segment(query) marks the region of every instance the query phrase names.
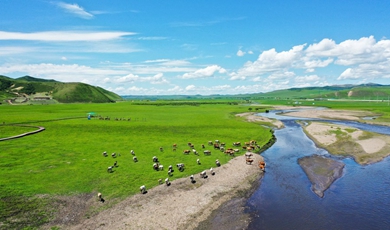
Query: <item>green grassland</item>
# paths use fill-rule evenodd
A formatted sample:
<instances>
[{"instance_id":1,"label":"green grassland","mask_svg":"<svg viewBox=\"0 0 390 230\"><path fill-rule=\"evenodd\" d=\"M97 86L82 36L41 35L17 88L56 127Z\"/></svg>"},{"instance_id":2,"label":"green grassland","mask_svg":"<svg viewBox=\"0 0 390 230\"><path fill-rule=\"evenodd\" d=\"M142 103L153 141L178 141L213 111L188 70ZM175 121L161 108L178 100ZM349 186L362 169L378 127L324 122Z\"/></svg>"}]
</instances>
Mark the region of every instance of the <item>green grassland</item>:
<instances>
[{"instance_id":1,"label":"green grassland","mask_svg":"<svg viewBox=\"0 0 390 230\"><path fill-rule=\"evenodd\" d=\"M10 135L26 132L26 127L8 126L14 124L26 124L34 126L44 126L46 130L36 134L17 139L0 142L0 216L4 226L20 228L24 224L21 220L28 218L23 213L34 219L32 226L38 226L48 220L52 213L46 213L43 200L36 198L58 195L72 195L102 192L106 199L118 201L139 191L139 187L144 184L148 189L158 185L158 179L167 177L167 166L183 162L186 167L182 173L176 169L170 179L185 177L215 166L215 160L219 159L223 164L229 161L231 157L207 145L208 141L219 140L226 143L227 148L232 147L232 143L256 140L260 146L265 145L272 137L270 130L258 124L246 122L234 114L248 111L248 107L230 103L189 105L185 103L172 105L168 103L135 104L130 102L119 103L85 104L65 104L18 106L4 105L0 107L0 136ZM152 156L156 156L165 167L164 171L156 171L152 169ZM187 142L193 143L199 155L184 155L182 151L189 148ZM101 120L96 117L88 120L87 115L90 111L105 118L110 116L110 120ZM200 144L205 144L207 149L212 151L211 156L205 156ZM116 160L118 164L113 173L107 173L107 167L112 165ZM130 150L134 150L139 162L133 162ZM20 225L12 225L10 219L17 219ZM113 152L121 155L114 159L110 156ZM177 143L177 151L172 150L173 143ZM102 151L107 151L108 157L102 157ZM30 210L42 210L34 215ZM196 164L197 157L201 160L201 165ZM158 150L163 146L163 151Z\"/></svg>"}]
</instances>

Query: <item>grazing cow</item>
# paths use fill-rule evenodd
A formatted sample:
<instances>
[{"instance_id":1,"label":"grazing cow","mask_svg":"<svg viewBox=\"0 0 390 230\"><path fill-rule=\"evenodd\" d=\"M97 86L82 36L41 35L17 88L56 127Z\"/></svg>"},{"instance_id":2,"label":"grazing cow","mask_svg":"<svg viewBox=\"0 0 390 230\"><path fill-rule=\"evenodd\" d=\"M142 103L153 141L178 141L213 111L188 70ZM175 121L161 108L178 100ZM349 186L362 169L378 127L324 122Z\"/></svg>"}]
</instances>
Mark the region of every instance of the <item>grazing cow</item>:
<instances>
[{"instance_id":1,"label":"grazing cow","mask_svg":"<svg viewBox=\"0 0 390 230\"><path fill-rule=\"evenodd\" d=\"M207 177L206 171L202 171L200 174L200 177L206 179Z\"/></svg>"},{"instance_id":2,"label":"grazing cow","mask_svg":"<svg viewBox=\"0 0 390 230\"><path fill-rule=\"evenodd\" d=\"M213 142L212 141L208 141L208 145L213 145Z\"/></svg>"},{"instance_id":3,"label":"grazing cow","mask_svg":"<svg viewBox=\"0 0 390 230\"><path fill-rule=\"evenodd\" d=\"M116 153L115 152L110 155L114 158L116 158Z\"/></svg>"},{"instance_id":4,"label":"grazing cow","mask_svg":"<svg viewBox=\"0 0 390 230\"><path fill-rule=\"evenodd\" d=\"M177 166L178 170L182 172L183 170L184 172L184 164L182 163L181 163L177 164Z\"/></svg>"},{"instance_id":5,"label":"grazing cow","mask_svg":"<svg viewBox=\"0 0 390 230\"><path fill-rule=\"evenodd\" d=\"M185 150L184 149L183 154L189 155L187 154L190 154L191 150Z\"/></svg>"},{"instance_id":6,"label":"grazing cow","mask_svg":"<svg viewBox=\"0 0 390 230\"><path fill-rule=\"evenodd\" d=\"M210 173L211 175L215 175L215 170L214 172L213 168L210 168Z\"/></svg>"},{"instance_id":7,"label":"grazing cow","mask_svg":"<svg viewBox=\"0 0 390 230\"><path fill-rule=\"evenodd\" d=\"M107 172L112 173L113 171L113 166L109 166L107 169Z\"/></svg>"},{"instance_id":8,"label":"grazing cow","mask_svg":"<svg viewBox=\"0 0 390 230\"><path fill-rule=\"evenodd\" d=\"M172 174L173 170L171 169L169 169L168 172L168 176L172 176Z\"/></svg>"},{"instance_id":9,"label":"grazing cow","mask_svg":"<svg viewBox=\"0 0 390 230\"><path fill-rule=\"evenodd\" d=\"M172 150L175 151L176 151L177 145L176 143L172 145Z\"/></svg>"},{"instance_id":10,"label":"grazing cow","mask_svg":"<svg viewBox=\"0 0 390 230\"><path fill-rule=\"evenodd\" d=\"M200 164L200 159L197 159L197 164L200 165L201 163Z\"/></svg>"},{"instance_id":11,"label":"grazing cow","mask_svg":"<svg viewBox=\"0 0 390 230\"><path fill-rule=\"evenodd\" d=\"M205 146L205 145L203 144L201 145L204 150Z\"/></svg>"},{"instance_id":12,"label":"grazing cow","mask_svg":"<svg viewBox=\"0 0 390 230\"><path fill-rule=\"evenodd\" d=\"M195 183L196 182L194 178L194 175L191 175L190 177L191 183Z\"/></svg>"},{"instance_id":13,"label":"grazing cow","mask_svg":"<svg viewBox=\"0 0 390 230\"><path fill-rule=\"evenodd\" d=\"M98 196L99 201L103 203L105 202L104 198L103 198L101 193L99 192L97 196Z\"/></svg>"},{"instance_id":14,"label":"grazing cow","mask_svg":"<svg viewBox=\"0 0 390 230\"><path fill-rule=\"evenodd\" d=\"M159 170L162 171L163 171L163 167L164 169L163 165L159 165Z\"/></svg>"},{"instance_id":15,"label":"grazing cow","mask_svg":"<svg viewBox=\"0 0 390 230\"><path fill-rule=\"evenodd\" d=\"M192 149L193 153L196 155L198 155L198 152L194 149Z\"/></svg>"},{"instance_id":16,"label":"grazing cow","mask_svg":"<svg viewBox=\"0 0 390 230\"><path fill-rule=\"evenodd\" d=\"M163 151L163 147L160 147L159 149L162 153Z\"/></svg>"},{"instance_id":17,"label":"grazing cow","mask_svg":"<svg viewBox=\"0 0 390 230\"><path fill-rule=\"evenodd\" d=\"M134 150L132 150L129 152L133 155L135 155L135 154Z\"/></svg>"},{"instance_id":18,"label":"grazing cow","mask_svg":"<svg viewBox=\"0 0 390 230\"><path fill-rule=\"evenodd\" d=\"M253 160L254 159L249 158L246 158L246 164L252 164Z\"/></svg>"},{"instance_id":19,"label":"grazing cow","mask_svg":"<svg viewBox=\"0 0 390 230\"><path fill-rule=\"evenodd\" d=\"M254 155L252 153L248 152L245 153L246 158L250 158Z\"/></svg>"},{"instance_id":20,"label":"grazing cow","mask_svg":"<svg viewBox=\"0 0 390 230\"><path fill-rule=\"evenodd\" d=\"M140 186L140 191L143 195L144 194L147 192L146 189L145 185L141 185L143 186Z\"/></svg>"},{"instance_id":21,"label":"grazing cow","mask_svg":"<svg viewBox=\"0 0 390 230\"><path fill-rule=\"evenodd\" d=\"M154 163L153 165L153 169L158 171L159 169L159 164L158 163Z\"/></svg>"},{"instance_id":22,"label":"grazing cow","mask_svg":"<svg viewBox=\"0 0 390 230\"><path fill-rule=\"evenodd\" d=\"M233 142L233 146L240 146L242 144L239 142Z\"/></svg>"},{"instance_id":23,"label":"grazing cow","mask_svg":"<svg viewBox=\"0 0 390 230\"><path fill-rule=\"evenodd\" d=\"M219 160L217 158L216 162L215 162L217 167L220 167L221 165Z\"/></svg>"},{"instance_id":24,"label":"grazing cow","mask_svg":"<svg viewBox=\"0 0 390 230\"><path fill-rule=\"evenodd\" d=\"M105 151L101 154L105 157L109 156L108 155L106 151Z\"/></svg>"},{"instance_id":25,"label":"grazing cow","mask_svg":"<svg viewBox=\"0 0 390 230\"><path fill-rule=\"evenodd\" d=\"M153 156L152 161L155 162L159 162L157 157L155 156Z\"/></svg>"},{"instance_id":26,"label":"grazing cow","mask_svg":"<svg viewBox=\"0 0 390 230\"><path fill-rule=\"evenodd\" d=\"M117 161L115 161L113 167L118 167Z\"/></svg>"},{"instance_id":27,"label":"grazing cow","mask_svg":"<svg viewBox=\"0 0 390 230\"><path fill-rule=\"evenodd\" d=\"M165 179L165 183L168 187L169 186L171 185L171 181L170 183L169 178L167 178Z\"/></svg>"},{"instance_id":28,"label":"grazing cow","mask_svg":"<svg viewBox=\"0 0 390 230\"><path fill-rule=\"evenodd\" d=\"M232 150L236 153L239 153L240 151L240 149L234 149Z\"/></svg>"},{"instance_id":29,"label":"grazing cow","mask_svg":"<svg viewBox=\"0 0 390 230\"><path fill-rule=\"evenodd\" d=\"M265 167L263 165L259 165L259 167L264 173L265 171Z\"/></svg>"},{"instance_id":30,"label":"grazing cow","mask_svg":"<svg viewBox=\"0 0 390 230\"><path fill-rule=\"evenodd\" d=\"M168 168L169 171L170 169L173 173L173 169L172 165L169 165Z\"/></svg>"},{"instance_id":31,"label":"grazing cow","mask_svg":"<svg viewBox=\"0 0 390 230\"><path fill-rule=\"evenodd\" d=\"M211 155L211 151L209 150L205 150L204 153L204 155Z\"/></svg>"},{"instance_id":32,"label":"grazing cow","mask_svg":"<svg viewBox=\"0 0 390 230\"><path fill-rule=\"evenodd\" d=\"M259 168L264 172L265 172L265 168L266 164L264 161L259 161Z\"/></svg>"},{"instance_id":33,"label":"grazing cow","mask_svg":"<svg viewBox=\"0 0 390 230\"><path fill-rule=\"evenodd\" d=\"M189 141L187 145L190 146L193 144L190 142Z\"/></svg>"},{"instance_id":34,"label":"grazing cow","mask_svg":"<svg viewBox=\"0 0 390 230\"><path fill-rule=\"evenodd\" d=\"M133 159L134 162L138 162L138 160L136 156L134 156Z\"/></svg>"},{"instance_id":35,"label":"grazing cow","mask_svg":"<svg viewBox=\"0 0 390 230\"><path fill-rule=\"evenodd\" d=\"M214 149L220 149L220 145L218 143L214 143Z\"/></svg>"},{"instance_id":36,"label":"grazing cow","mask_svg":"<svg viewBox=\"0 0 390 230\"><path fill-rule=\"evenodd\" d=\"M158 182L160 184L162 184L162 179L159 179Z\"/></svg>"},{"instance_id":37,"label":"grazing cow","mask_svg":"<svg viewBox=\"0 0 390 230\"><path fill-rule=\"evenodd\" d=\"M223 152L226 154L232 156L234 156L234 151L231 149L227 149L227 150Z\"/></svg>"},{"instance_id":38,"label":"grazing cow","mask_svg":"<svg viewBox=\"0 0 390 230\"><path fill-rule=\"evenodd\" d=\"M220 141L219 140L215 140L215 143L220 143Z\"/></svg>"}]
</instances>

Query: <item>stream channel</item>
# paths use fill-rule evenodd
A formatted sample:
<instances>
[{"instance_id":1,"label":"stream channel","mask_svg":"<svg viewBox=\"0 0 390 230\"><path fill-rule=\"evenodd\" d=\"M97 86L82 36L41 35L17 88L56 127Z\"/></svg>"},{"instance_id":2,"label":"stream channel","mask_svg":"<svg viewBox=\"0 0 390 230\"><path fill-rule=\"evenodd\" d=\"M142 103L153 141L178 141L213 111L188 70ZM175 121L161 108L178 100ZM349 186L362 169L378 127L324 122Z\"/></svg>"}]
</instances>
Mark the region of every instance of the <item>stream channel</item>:
<instances>
[{"instance_id":1,"label":"stream channel","mask_svg":"<svg viewBox=\"0 0 390 230\"><path fill-rule=\"evenodd\" d=\"M277 141L273 146L261 154L267 163L266 171L260 185L246 202L245 212L251 216L251 221L247 229L253 230L266 229L377 229L390 229L390 157L386 157L383 161L369 165L360 165L350 158L338 158L331 155L325 150L317 147L305 134L300 125L294 121L299 120L318 120L316 119L298 118L276 115L283 111L271 111L259 115L280 120L284 123L285 128L275 131ZM311 183L298 162L299 158L314 154L323 155L345 163L342 177L335 181L325 192L323 198L318 197L311 189ZM390 135L390 127L372 125L348 121L325 121L354 127L364 130Z\"/></svg>"}]
</instances>

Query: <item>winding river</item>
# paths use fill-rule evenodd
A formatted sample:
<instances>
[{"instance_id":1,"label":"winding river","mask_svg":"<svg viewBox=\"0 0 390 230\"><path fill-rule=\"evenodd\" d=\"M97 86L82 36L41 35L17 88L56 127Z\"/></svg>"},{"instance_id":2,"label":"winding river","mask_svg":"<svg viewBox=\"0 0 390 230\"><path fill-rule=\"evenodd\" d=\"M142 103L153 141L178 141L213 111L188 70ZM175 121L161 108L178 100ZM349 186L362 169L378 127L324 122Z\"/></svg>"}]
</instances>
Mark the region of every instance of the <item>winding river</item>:
<instances>
[{"instance_id":1,"label":"winding river","mask_svg":"<svg viewBox=\"0 0 390 230\"><path fill-rule=\"evenodd\" d=\"M246 203L246 213L250 214L252 220L248 228L252 230L267 229L379 229L390 229L390 156L380 162L370 165L362 166L356 163L350 158L336 158L332 156L325 150L317 147L305 134L299 124L295 122L297 118L277 115L278 111L271 111L270 113L258 115L279 119L284 123L286 128L274 131L278 141L270 148L262 154L267 163L267 170L260 185ZM343 176L334 182L329 189L325 191L324 197L320 198L311 191L311 183L297 161L301 157L313 155L314 154L323 155L334 158L345 163ZM346 121L331 121L336 123L355 127L364 130L390 135L390 127L370 125ZM299 118L299 120L314 120L312 119Z\"/></svg>"}]
</instances>

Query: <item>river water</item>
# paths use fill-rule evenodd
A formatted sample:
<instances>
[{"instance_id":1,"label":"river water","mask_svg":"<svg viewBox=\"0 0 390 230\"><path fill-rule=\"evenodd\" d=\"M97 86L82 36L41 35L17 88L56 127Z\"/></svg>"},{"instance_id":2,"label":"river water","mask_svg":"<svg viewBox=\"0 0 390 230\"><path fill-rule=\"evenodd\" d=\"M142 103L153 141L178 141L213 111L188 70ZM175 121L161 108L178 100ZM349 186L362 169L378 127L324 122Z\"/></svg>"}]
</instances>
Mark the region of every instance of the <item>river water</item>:
<instances>
[{"instance_id":1,"label":"river water","mask_svg":"<svg viewBox=\"0 0 390 230\"><path fill-rule=\"evenodd\" d=\"M248 228L252 230L267 229L347 229L390 229L390 157L386 158L381 162L370 165L362 166L356 163L350 158L337 158L330 155L326 150L318 148L304 133L301 127L295 122L296 118L276 115L277 110L269 113L260 115L279 119L285 124L285 128L275 131L277 141L273 146L261 154L267 163L267 169L260 185L246 203L246 213L250 214L252 220ZM334 182L329 189L325 191L324 197L320 198L311 191L311 183L297 162L299 158L314 154L324 155L343 162L345 166L342 177ZM345 121L337 121L338 124L342 124L380 133L390 135L390 127L369 125Z\"/></svg>"}]
</instances>

